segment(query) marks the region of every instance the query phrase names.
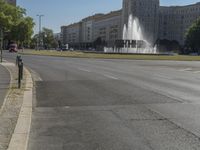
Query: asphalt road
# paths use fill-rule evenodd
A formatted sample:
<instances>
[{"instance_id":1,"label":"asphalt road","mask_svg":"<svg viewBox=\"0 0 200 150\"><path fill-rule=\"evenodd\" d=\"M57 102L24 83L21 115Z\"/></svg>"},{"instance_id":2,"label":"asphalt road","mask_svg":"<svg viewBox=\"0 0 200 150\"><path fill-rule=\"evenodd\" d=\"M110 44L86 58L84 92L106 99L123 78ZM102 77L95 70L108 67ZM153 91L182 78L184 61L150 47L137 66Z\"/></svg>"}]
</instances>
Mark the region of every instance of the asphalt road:
<instances>
[{"instance_id":1,"label":"asphalt road","mask_svg":"<svg viewBox=\"0 0 200 150\"><path fill-rule=\"evenodd\" d=\"M9 87L10 81L10 75L7 69L1 65L0 66L0 107L1 107L3 103L7 92Z\"/></svg>"},{"instance_id":2,"label":"asphalt road","mask_svg":"<svg viewBox=\"0 0 200 150\"><path fill-rule=\"evenodd\" d=\"M67 58L36 56L23 56L24 64L31 69L36 83L36 97L34 103L30 140L28 149L31 150L200 150L200 62L153 61L115 60L93 59L85 59ZM14 54L6 54L6 60L14 60Z\"/></svg>"}]
</instances>

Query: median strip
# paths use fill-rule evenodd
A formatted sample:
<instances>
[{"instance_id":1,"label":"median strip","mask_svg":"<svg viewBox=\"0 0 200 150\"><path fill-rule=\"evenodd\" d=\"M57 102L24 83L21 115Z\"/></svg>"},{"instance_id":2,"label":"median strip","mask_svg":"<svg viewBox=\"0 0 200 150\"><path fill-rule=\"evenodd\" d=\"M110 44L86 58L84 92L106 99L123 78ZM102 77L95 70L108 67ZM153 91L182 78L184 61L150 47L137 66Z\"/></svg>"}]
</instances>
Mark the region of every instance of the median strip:
<instances>
[{"instance_id":1,"label":"median strip","mask_svg":"<svg viewBox=\"0 0 200 150\"><path fill-rule=\"evenodd\" d=\"M34 50L25 50L22 52L20 52L20 54L25 55L31 55L46 56L63 57L82 58L89 58L108 59L121 59L140 60L162 60L181 61L200 61L200 56L179 55L171 55L153 54L129 54L121 53L123 54L115 53L107 53L93 52L93 53L81 51L73 51L75 52L65 51L61 52L53 50L42 50L38 51Z\"/></svg>"}]
</instances>

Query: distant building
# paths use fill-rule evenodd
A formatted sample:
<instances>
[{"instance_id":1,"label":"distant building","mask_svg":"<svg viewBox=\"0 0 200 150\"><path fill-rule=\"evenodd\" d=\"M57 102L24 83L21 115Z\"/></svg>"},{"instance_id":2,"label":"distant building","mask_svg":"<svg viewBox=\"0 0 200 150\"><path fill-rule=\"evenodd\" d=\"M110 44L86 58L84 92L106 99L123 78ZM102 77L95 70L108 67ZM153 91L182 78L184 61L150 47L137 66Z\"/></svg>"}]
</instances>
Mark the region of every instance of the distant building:
<instances>
[{"instance_id":1,"label":"distant building","mask_svg":"<svg viewBox=\"0 0 200 150\"><path fill-rule=\"evenodd\" d=\"M14 5L15 7L17 2L16 1L16 0L4 0L10 4Z\"/></svg>"},{"instance_id":2,"label":"distant building","mask_svg":"<svg viewBox=\"0 0 200 150\"><path fill-rule=\"evenodd\" d=\"M129 16L132 15L134 19L134 17L136 17L138 18L142 29L145 34L146 39L148 39L148 41L152 42L152 43L156 41L158 37L158 30L159 12L159 0L123 0L123 4L122 23L122 27L125 23L127 26Z\"/></svg>"},{"instance_id":3,"label":"distant building","mask_svg":"<svg viewBox=\"0 0 200 150\"><path fill-rule=\"evenodd\" d=\"M130 15L138 18L140 24L142 29L145 34L145 38L149 41L154 44L158 39L163 40L161 39L174 40L180 43L178 44L184 45L186 31L200 16L200 2L195 4L184 6L170 6L168 7L164 6L160 6L160 0L123 0L123 5L122 10L114 11L107 14L97 14L83 19L77 23L61 27L61 35L62 43L65 44L79 45L79 47L83 47L87 48L91 46L94 41L98 38L101 38L106 44L110 46L114 45L115 40L122 39L122 35L123 29L124 24L128 24L128 19Z\"/></svg>"},{"instance_id":4,"label":"distant building","mask_svg":"<svg viewBox=\"0 0 200 150\"><path fill-rule=\"evenodd\" d=\"M159 38L162 39L174 40L178 41L181 45L183 45L185 40L185 35L188 29L200 16L200 3L195 3L197 4L194 4L186 6L173 6L169 7L161 6L159 9Z\"/></svg>"},{"instance_id":5,"label":"distant building","mask_svg":"<svg viewBox=\"0 0 200 150\"><path fill-rule=\"evenodd\" d=\"M200 16L200 3L184 6L170 6L168 7L159 5L159 0L123 0L123 8L122 23L124 24L128 22L128 16L131 14L139 19L141 25L146 35L148 40L152 40L152 42L154 42L158 39L162 39L173 40L177 41L182 45L184 45L186 31Z\"/></svg>"},{"instance_id":6,"label":"distant building","mask_svg":"<svg viewBox=\"0 0 200 150\"><path fill-rule=\"evenodd\" d=\"M67 26L62 26L61 29L61 33L62 31L61 35L62 43L65 44L69 44L73 46L71 47L78 47L81 41L81 22L76 23L72 24L71 24Z\"/></svg>"},{"instance_id":7,"label":"distant building","mask_svg":"<svg viewBox=\"0 0 200 150\"><path fill-rule=\"evenodd\" d=\"M63 45L68 44L70 44L70 46L81 47L85 48L90 47L91 47L94 40L94 23L97 18L103 15L104 14L96 14L92 16L90 16L81 20L80 22L61 27L61 41Z\"/></svg>"},{"instance_id":8,"label":"distant building","mask_svg":"<svg viewBox=\"0 0 200 150\"><path fill-rule=\"evenodd\" d=\"M93 40L96 40L97 38L101 38L102 41L104 41L110 46L114 45L115 40L120 39L121 39L121 15L122 11L120 10L118 11L114 11L104 15L95 20L94 25L94 36Z\"/></svg>"},{"instance_id":9,"label":"distant building","mask_svg":"<svg viewBox=\"0 0 200 150\"><path fill-rule=\"evenodd\" d=\"M121 10L117 11L114 11L107 14L96 14L83 19L78 23L73 24L61 27L61 40L64 45L67 44L74 45L78 46L78 42L79 43L79 47L86 48L92 47L93 46L93 42L99 38L103 41L107 42L108 43L113 43L116 39L120 39L121 37Z\"/></svg>"},{"instance_id":10,"label":"distant building","mask_svg":"<svg viewBox=\"0 0 200 150\"><path fill-rule=\"evenodd\" d=\"M82 33L81 42L84 43L89 43L93 42L94 38L95 38L94 36L95 28L94 26L97 19L105 15L103 14L95 14L95 15L87 17L87 18L82 19Z\"/></svg>"}]
</instances>

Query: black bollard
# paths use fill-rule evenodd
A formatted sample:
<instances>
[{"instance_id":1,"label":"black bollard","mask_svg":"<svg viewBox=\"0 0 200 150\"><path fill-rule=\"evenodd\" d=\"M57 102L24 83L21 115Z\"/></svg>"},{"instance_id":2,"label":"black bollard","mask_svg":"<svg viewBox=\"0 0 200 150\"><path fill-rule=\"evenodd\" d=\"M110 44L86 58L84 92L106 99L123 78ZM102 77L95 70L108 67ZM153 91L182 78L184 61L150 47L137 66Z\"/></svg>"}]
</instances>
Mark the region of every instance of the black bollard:
<instances>
[{"instance_id":1,"label":"black bollard","mask_svg":"<svg viewBox=\"0 0 200 150\"><path fill-rule=\"evenodd\" d=\"M18 88L21 88L21 81L23 78L23 62L21 58L22 57L18 57L18 61L17 59L18 63Z\"/></svg>"},{"instance_id":2,"label":"black bollard","mask_svg":"<svg viewBox=\"0 0 200 150\"><path fill-rule=\"evenodd\" d=\"M21 61L20 69L20 73L21 75L20 76L22 81L23 77L23 61Z\"/></svg>"},{"instance_id":3,"label":"black bollard","mask_svg":"<svg viewBox=\"0 0 200 150\"><path fill-rule=\"evenodd\" d=\"M17 55L16 60L16 65L18 65L19 61L21 58L21 56L19 55Z\"/></svg>"},{"instance_id":4,"label":"black bollard","mask_svg":"<svg viewBox=\"0 0 200 150\"><path fill-rule=\"evenodd\" d=\"M21 68L19 64L18 67L18 88L21 88Z\"/></svg>"}]
</instances>

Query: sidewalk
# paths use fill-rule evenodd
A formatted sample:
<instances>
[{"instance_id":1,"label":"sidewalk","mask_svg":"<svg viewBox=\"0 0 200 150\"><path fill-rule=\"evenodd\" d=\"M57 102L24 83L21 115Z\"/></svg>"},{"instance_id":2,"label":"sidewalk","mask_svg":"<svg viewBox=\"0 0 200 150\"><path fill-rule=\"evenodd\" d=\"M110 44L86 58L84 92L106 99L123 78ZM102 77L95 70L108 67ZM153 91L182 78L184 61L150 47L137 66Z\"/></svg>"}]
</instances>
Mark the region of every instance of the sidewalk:
<instances>
[{"instance_id":1,"label":"sidewalk","mask_svg":"<svg viewBox=\"0 0 200 150\"><path fill-rule=\"evenodd\" d=\"M16 88L16 83L17 69L15 65L10 63L5 62L0 64L1 71L4 71L1 73L0 83L5 83L1 85L4 86L7 86L6 90L5 88L4 88L1 95L1 99L0 118L0 150L5 150L7 149L11 138L14 131L18 116L22 102L22 91ZM9 78L8 83L6 82L4 81L5 76L6 76L9 75ZM7 85L5 84L6 83L7 83ZM9 82L10 80L10 84Z\"/></svg>"},{"instance_id":2,"label":"sidewalk","mask_svg":"<svg viewBox=\"0 0 200 150\"><path fill-rule=\"evenodd\" d=\"M4 100L9 88L10 82L10 77L11 79L9 71L4 67L1 65L0 66L0 108L2 107Z\"/></svg>"},{"instance_id":3,"label":"sidewalk","mask_svg":"<svg viewBox=\"0 0 200 150\"><path fill-rule=\"evenodd\" d=\"M28 77L31 78L26 69L24 71L24 78L22 81L22 85L21 89L18 89L17 82L18 73L18 69L15 65L15 64L7 62L5 62L0 64L0 100L1 98L0 104L1 108L0 109L0 150L7 150L8 148L14 150L22 150L26 149L21 146L26 147L27 137L29 130L31 115L31 109L32 109L31 104L32 101L27 104L26 97L25 93L31 91L27 87L28 81L29 83ZM30 115L25 114L29 112ZM31 97L31 94L27 96ZM21 130L22 127L25 130ZM21 134L21 131L23 131L23 134ZM19 149L19 144L21 144L20 147ZM22 117L26 117L25 119ZM31 87L32 83L30 86ZM18 127L20 126L21 128ZM18 136L20 135L21 137ZM13 147L14 144L14 149Z\"/></svg>"}]
</instances>

